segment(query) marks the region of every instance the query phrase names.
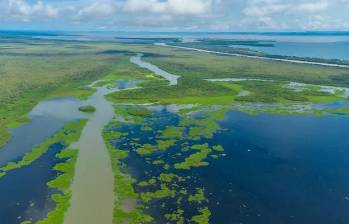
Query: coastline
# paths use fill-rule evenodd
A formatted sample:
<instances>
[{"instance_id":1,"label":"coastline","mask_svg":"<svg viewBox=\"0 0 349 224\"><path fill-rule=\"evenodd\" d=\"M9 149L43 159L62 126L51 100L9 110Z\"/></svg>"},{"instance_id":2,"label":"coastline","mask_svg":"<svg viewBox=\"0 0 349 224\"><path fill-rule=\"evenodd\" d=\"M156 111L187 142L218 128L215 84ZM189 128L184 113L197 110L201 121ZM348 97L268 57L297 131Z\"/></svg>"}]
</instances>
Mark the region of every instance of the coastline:
<instances>
[{"instance_id":1,"label":"coastline","mask_svg":"<svg viewBox=\"0 0 349 224\"><path fill-rule=\"evenodd\" d=\"M349 65L334 64L317 62L306 61L298 60L276 58L274 58L259 56L245 55L243 54L229 53L214 51L206 50L197 48L185 47L175 45L171 45L164 43L156 43L153 45L159 46L175 48L179 49L195 51L199 52L215 54L219 55L232 56L248 58L255 59L266 60L284 62L299 64L312 65L340 68L349 68Z\"/></svg>"}]
</instances>

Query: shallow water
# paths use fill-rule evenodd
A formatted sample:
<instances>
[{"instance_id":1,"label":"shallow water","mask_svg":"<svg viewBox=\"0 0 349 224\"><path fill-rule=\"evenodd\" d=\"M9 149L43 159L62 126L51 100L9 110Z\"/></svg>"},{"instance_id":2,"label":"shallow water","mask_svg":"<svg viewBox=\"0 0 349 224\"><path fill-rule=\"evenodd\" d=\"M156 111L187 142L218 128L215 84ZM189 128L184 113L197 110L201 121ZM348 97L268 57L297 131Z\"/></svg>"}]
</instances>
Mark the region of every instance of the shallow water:
<instances>
[{"instance_id":1,"label":"shallow water","mask_svg":"<svg viewBox=\"0 0 349 224\"><path fill-rule=\"evenodd\" d=\"M59 130L65 125L77 119L86 118L86 115L79 111L78 108L82 105L81 101L75 98L60 98L40 102L29 114L30 122L12 130L12 137L8 144L0 149L0 166L2 166L9 162L18 161L26 152L30 151L33 147L38 145L46 139L51 136Z\"/></svg>"},{"instance_id":2,"label":"shallow water","mask_svg":"<svg viewBox=\"0 0 349 224\"><path fill-rule=\"evenodd\" d=\"M88 100L82 101L75 98L62 98L44 101L40 102L29 115L32 121L13 130L13 138L0 152L0 165L19 160L26 153L59 130L66 124L81 118L90 118L82 133L81 140L73 146L80 149L73 189L72 205L67 223L111 223L114 198L113 185L113 175L108 153L105 147L101 134L102 129L114 115L113 106L104 99L104 95L119 89L134 88L137 83L133 81L121 81L111 88L101 87ZM10 172L4 177L0 179L0 216L1 223L11 224L31 218L35 220L46 217L48 211L52 210L55 205L50 198L51 191L46 184L55 177L57 173L51 170L58 161L55 154L62 148L55 144L48 152L28 166ZM86 114L79 111L79 106L88 104L94 105L98 110L93 114ZM95 211L99 209L103 210L96 215Z\"/></svg>"},{"instance_id":3,"label":"shallow water","mask_svg":"<svg viewBox=\"0 0 349 224\"><path fill-rule=\"evenodd\" d=\"M23 167L20 169L9 172L8 174L0 179L0 217L1 223L8 224L17 224L23 221L31 219L35 221L46 217L47 212L54 208L55 204L51 199L51 194L55 192L47 187L47 182L55 178L58 173L52 170L55 164L61 161L54 156L66 146L59 143L51 145L51 146L47 153L34 162L29 166Z\"/></svg>"},{"instance_id":4,"label":"shallow water","mask_svg":"<svg viewBox=\"0 0 349 224\"><path fill-rule=\"evenodd\" d=\"M317 108L321 110L324 109L338 109L345 108L349 107L349 102L347 101L338 101L334 102L326 103L321 103L316 106Z\"/></svg>"},{"instance_id":5,"label":"shallow water","mask_svg":"<svg viewBox=\"0 0 349 224\"><path fill-rule=\"evenodd\" d=\"M211 223L247 224L266 223L270 224L291 223L345 224L349 218L349 201L345 198L349 196L349 176L347 171L349 167L349 142L346 137L349 132L349 118L344 116L326 116L322 117L308 116L283 116L267 114L252 116L239 112L232 111L226 114L225 120L220 123L223 129L209 141L211 145L221 144L225 149L227 156L217 159L208 158L210 165L206 167L196 168L189 171L169 170L183 176L191 176L190 180L185 187L190 191L203 185L207 192L208 205L212 212ZM137 179L144 180L163 172L160 168L149 163L132 151L129 158L125 161L128 165L128 171ZM155 116L148 118L154 133L168 125L177 125L179 117L166 111L159 111ZM160 208L162 200L154 202L148 210L160 223L164 220L161 216L176 209L175 199L165 200L169 207ZM127 125L119 130L130 132L129 138L139 138L141 144L147 143L154 144L154 139L149 139L153 133L142 132L141 127ZM170 165L182 159L172 156L181 149L178 145L169 150L164 154L157 154ZM183 203L186 213L189 218L194 208L189 204ZM114 142L119 148L128 147L127 142L119 141Z\"/></svg>"},{"instance_id":6,"label":"shallow water","mask_svg":"<svg viewBox=\"0 0 349 224\"><path fill-rule=\"evenodd\" d=\"M97 88L97 92L88 99L87 103L94 106L97 110L90 117L88 122L83 130L79 141L75 146L80 150L76 166L75 176L72 186L72 193L71 206L68 210L64 222L66 224L75 224L77 223L92 224L100 223L105 224L111 224L113 219L114 197L114 178L109 153L102 137L102 131L105 125L107 125L114 115L114 106L103 97L113 91L119 90L118 88L114 89L109 89L105 87ZM133 81L124 81L115 86L125 89L136 85Z\"/></svg>"},{"instance_id":7,"label":"shallow water","mask_svg":"<svg viewBox=\"0 0 349 224\"><path fill-rule=\"evenodd\" d=\"M147 62L142 61L143 54L137 54L137 56L133 57L130 59L132 63L136 64L141 67L149 70L153 72L157 75L161 76L166 79L170 82L170 85L177 85L178 80L179 76L171 74L161 69L154 65Z\"/></svg>"}]
</instances>

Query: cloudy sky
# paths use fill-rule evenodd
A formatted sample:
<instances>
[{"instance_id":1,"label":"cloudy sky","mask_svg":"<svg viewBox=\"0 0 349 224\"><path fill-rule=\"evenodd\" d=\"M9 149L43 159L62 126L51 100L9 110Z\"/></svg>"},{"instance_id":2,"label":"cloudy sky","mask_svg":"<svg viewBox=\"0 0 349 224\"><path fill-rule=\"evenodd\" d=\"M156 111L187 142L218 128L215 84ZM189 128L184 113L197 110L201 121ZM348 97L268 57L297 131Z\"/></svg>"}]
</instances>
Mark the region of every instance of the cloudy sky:
<instances>
[{"instance_id":1,"label":"cloudy sky","mask_svg":"<svg viewBox=\"0 0 349 224\"><path fill-rule=\"evenodd\" d=\"M146 30L150 31L161 30L174 31L178 30L185 31L290 31L313 30L349 30L349 0L0 0L0 29L27 29L62 30L66 29L83 30Z\"/></svg>"}]
</instances>

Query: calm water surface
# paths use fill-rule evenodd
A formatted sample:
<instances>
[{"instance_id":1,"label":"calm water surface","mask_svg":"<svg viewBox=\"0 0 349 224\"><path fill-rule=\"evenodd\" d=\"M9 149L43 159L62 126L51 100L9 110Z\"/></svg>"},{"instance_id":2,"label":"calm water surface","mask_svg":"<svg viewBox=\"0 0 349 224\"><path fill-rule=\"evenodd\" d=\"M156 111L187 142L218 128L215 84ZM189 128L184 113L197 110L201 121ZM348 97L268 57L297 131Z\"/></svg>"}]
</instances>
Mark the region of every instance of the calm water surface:
<instances>
[{"instance_id":1,"label":"calm water surface","mask_svg":"<svg viewBox=\"0 0 349 224\"><path fill-rule=\"evenodd\" d=\"M137 54L137 56L133 57L131 57L130 61L135 64L136 64L141 67L149 70L153 72L157 75L161 76L169 81L170 85L177 85L178 80L179 76L171 74L165 71L150 63L146 62L142 60L143 54Z\"/></svg>"},{"instance_id":2,"label":"calm water surface","mask_svg":"<svg viewBox=\"0 0 349 224\"><path fill-rule=\"evenodd\" d=\"M225 149L227 156L219 159L208 158L211 165L187 171L169 170L183 176L192 176L186 186L190 191L201 186L205 187L209 201L208 205L212 211L212 223L217 224L223 223L232 224L255 224L259 223L278 224L306 224L310 223L325 224L331 223L346 224L349 219L349 177L348 173L349 167L349 117L333 115L321 117L309 116L283 116L264 114L252 116L239 112L232 111L226 114L226 119L219 124L224 128L209 141L211 145L221 144ZM135 153L131 152L126 162L129 166L129 172L136 178L142 180L159 175L162 171L158 167L147 163ZM148 119L153 123L152 127L155 133L168 125L177 125L180 118L168 112L163 111ZM120 130L130 132L129 138L140 138L139 142L154 144L155 140L151 139L152 133L143 133L139 127L126 126ZM160 157L170 165L182 160L172 156L179 151L180 147L176 146ZM160 202L155 202L149 210L161 223L165 221L161 217ZM171 199L162 215L166 214L176 208L176 204L171 202L176 200ZM188 216L192 215L192 206L188 204L183 204ZM114 142L119 148L126 147L128 143L118 141Z\"/></svg>"},{"instance_id":3,"label":"calm water surface","mask_svg":"<svg viewBox=\"0 0 349 224\"><path fill-rule=\"evenodd\" d=\"M310 57L326 59L334 59L349 60L349 41L331 42L280 42L271 42L276 46L272 47L239 46L245 48L249 48L263 52L268 54L277 55L293 56L304 57Z\"/></svg>"},{"instance_id":4,"label":"calm water surface","mask_svg":"<svg viewBox=\"0 0 349 224\"><path fill-rule=\"evenodd\" d=\"M67 124L77 119L86 118L86 115L77 109L82 105L81 101L75 98L60 98L40 102L32 111L29 115L30 122L12 130L12 137L9 143L0 149L0 167L10 162L17 161L27 152L32 150L32 148L38 145L51 136Z\"/></svg>"},{"instance_id":5,"label":"calm water surface","mask_svg":"<svg viewBox=\"0 0 349 224\"><path fill-rule=\"evenodd\" d=\"M107 123L113 114L113 109L110 103L105 101L103 95L115 90L116 89L99 88L99 90L86 101L81 101L75 98L62 98L49 100L41 102L28 114L32 121L12 130L13 136L10 142L0 150L0 166L16 161L22 158L24 154L47 139L67 124L75 120L83 118L90 118L93 124L97 113L101 121ZM57 174L53 169L54 165L61 161L54 156L66 146L56 143L51 146L45 154L28 166L23 167L19 169L11 171L5 176L0 179L0 223L9 224L17 224L25 220L31 219L34 221L46 217L47 213L55 207L55 203L50 198L53 191L47 187L47 182L55 178ZM96 140L105 123L98 123L89 125L97 132L92 132L87 136L88 140L84 147L89 147L99 155L101 155L95 149L102 148L96 145ZM112 214L113 190L111 166L110 168L110 181L106 182L103 175L99 175L98 178L91 179L98 184L102 183L106 188L110 189L110 194L106 194L111 202L110 217ZM98 111L93 115L86 115L78 110L80 105L91 104L96 106ZM118 89L132 88L136 87L137 82L129 81L120 81L114 86ZM90 168L94 170L100 170L105 166L109 166L110 160L105 149L105 159L98 165L99 169ZM95 163L99 157L97 155L88 161ZM102 187L99 187L95 190L105 192ZM106 117L107 108L110 115ZM85 178L89 179L92 172ZM98 139L102 142L100 135Z\"/></svg>"},{"instance_id":6,"label":"calm water surface","mask_svg":"<svg viewBox=\"0 0 349 224\"><path fill-rule=\"evenodd\" d=\"M0 179L0 223L7 224L17 224L30 219L34 221L45 218L48 211L52 210L56 204L51 199L51 194L56 192L48 188L47 182L55 178L58 173L52 170L56 163L63 161L56 158L56 154L66 146L59 143L51 145L47 153L30 165L10 172L5 176Z\"/></svg>"},{"instance_id":7,"label":"calm water surface","mask_svg":"<svg viewBox=\"0 0 349 224\"><path fill-rule=\"evenodd\" d=\"M349 202L346 198L349 194L349 176L347 171L349 167L349 143L348 139L349 127L349 118L338 116L319 117L305 116L278 116L262 114L257 116L251 116L237 112L230 112L221 124L225 131L217 135L212 141L223 145L229 155L209 168L200 170L197 174L204 182L210 192L214 192L210 197L211 205L213 212L213 223L220 223L224 220L228 223L298 223L321 223L326 224L330 223L343 224L349 221Z\"/></svg>"}]
</instances>

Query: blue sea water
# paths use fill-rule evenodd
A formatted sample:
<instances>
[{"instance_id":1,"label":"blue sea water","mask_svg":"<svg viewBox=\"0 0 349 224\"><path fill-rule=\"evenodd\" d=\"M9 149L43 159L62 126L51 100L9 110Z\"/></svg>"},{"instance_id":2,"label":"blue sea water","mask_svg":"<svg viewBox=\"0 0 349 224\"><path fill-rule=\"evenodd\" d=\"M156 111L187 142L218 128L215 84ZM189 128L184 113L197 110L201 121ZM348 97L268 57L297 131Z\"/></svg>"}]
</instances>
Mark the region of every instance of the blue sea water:
<instances>
[{"instance_id":1,"label":"blue sea water","mask_svg":"<svg viewBox=\"0 0 349 224\"><path fill-rule=\"evenodd\" d=\"M247 46L249 47L243 46L238 46L240 47L253 49L261 52L273 55L294 56L301 57L305 57L327 59L334 59L349 60L349 41L327 42L297 42L281 41L273 42L274 47L265 47Z\"/></svg>"}]
</instances>

